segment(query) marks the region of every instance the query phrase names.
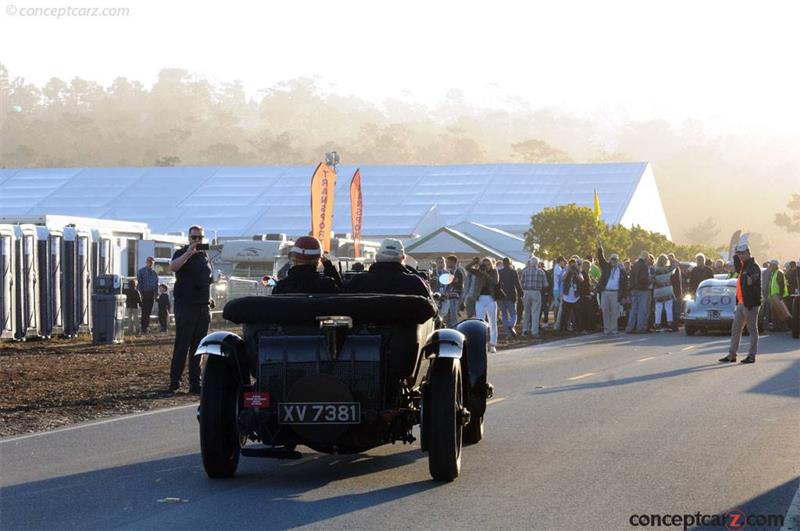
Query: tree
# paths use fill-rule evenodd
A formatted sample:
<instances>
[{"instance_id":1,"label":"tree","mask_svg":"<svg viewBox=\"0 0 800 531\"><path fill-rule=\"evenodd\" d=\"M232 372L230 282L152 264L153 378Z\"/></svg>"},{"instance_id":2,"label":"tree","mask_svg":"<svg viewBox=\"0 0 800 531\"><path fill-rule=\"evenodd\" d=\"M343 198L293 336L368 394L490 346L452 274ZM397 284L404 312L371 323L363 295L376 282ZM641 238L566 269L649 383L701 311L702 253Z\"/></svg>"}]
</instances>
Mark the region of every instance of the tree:
<instances>
[{"instance_id":1,"label":"tree","mask_svg":"<svg viewBox=\"0 0 800 531\"><path fill-rule=\"evenodd\" d=\"M174 156L163 156L154 161L154 166L161 167L172 167L180 164L181 162L180 157Z\"/></svg>"},{"instance_id":2,"label":"tree","mask_svg":"<svg viewBox=\"0 0 800 531\"><path fill-rule=\"evenodd\" d=\"M774 221L776 225L782 227L787 231L791 233L800 233L800 194L794 193L787 205L791 213L777 213Z\"/></svg>"},{"instance_id":3,"label":"tree","mask_svg":"<svg viewBox=\"0 0 800 531\"><path fill-rule=\"evenodd\" d=\"M583 255L594 252L596 241L602 233L604 224L596 219L591 208L587 207L580 207L573 203L544 209L531 217L531 228L525 233L525 248L533 252L535 245L539 245L538 253L544 258L553 259L560 254L567 255L576 254Z\"/></svg>"},{"instance_id":4,"label":"tree","mask_svg":"<svg viewBox=\"0 0 800 531\"><path fill-rule=\"evenodd\" d=\"M684 234L687 239L692 243L700 245L708 245L714 243L719 235L720 231L714 219L710 217L702 221L701 221L687 229Z\"/></svg>"},{"instance_id":5,"label":"tree","mask_svg":"<svg viewBox=\"0 0 800 531\"><path fill-rule=\"evenodd\" d=\"M524 162L533 163L556 163L573 162L567 153L551 146L546 141L535 139L531 139L518 143L512 144L512 157L520 159Z\"/></svg>"}]
</instances>

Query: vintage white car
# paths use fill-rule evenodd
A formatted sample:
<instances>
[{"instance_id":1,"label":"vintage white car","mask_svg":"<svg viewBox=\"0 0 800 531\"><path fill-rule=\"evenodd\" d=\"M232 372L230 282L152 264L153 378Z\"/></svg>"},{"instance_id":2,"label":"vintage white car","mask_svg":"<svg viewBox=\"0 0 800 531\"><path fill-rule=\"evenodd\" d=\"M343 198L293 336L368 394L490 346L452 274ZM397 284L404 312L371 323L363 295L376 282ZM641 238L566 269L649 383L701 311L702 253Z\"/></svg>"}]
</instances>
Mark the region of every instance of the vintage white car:
<instances>
[{"instance_id":1,"label":"vintage white car","mask_svg":"<svg viewBox=\"0 0 800 531\"><path fill-rule=\"evenodd\" d=\"M684 322L686 334L691 337L700 329L726 331L730 331L733 322L736 303L736 279L711 278L701 282L694 298L687 298L684 316Z\"/></svg>"}]
</instances>

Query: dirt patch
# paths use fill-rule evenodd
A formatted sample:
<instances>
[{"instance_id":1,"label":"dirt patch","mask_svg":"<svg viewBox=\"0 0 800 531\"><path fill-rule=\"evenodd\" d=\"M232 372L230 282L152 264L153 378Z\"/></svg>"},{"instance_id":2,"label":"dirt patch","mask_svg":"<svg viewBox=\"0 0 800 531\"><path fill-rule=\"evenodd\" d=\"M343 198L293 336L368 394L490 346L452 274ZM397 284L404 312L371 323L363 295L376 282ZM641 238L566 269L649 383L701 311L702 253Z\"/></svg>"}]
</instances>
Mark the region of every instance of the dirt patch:
<instances>
[{"instance_id":1,"label":"dirt patch","mask_svg":"<svg viewBox=\"0 0 800 531\"><path fill-rule=\"evenodd\" d=\"M125 343L114 345L93 345L89 337L22 342L0 342L0 437L4 437L47 430L83 421L191 403L198 400L197 395L188 395L188 377L185 371L181 392L174 394L167 392L173 338L172 334L154 334L146 336L126 337ZM510 342L502 339L502 329L498 350L522 347L568 337L544 330L540 339L518 338Z\"/></svg>"},{"instance_id":2,"label":"dirt patch","mask_svg":"<svg viewBox=\"0 0 800 531\"><path fill-rule=\"evenodd\" d=\"M0 437L41 431L88 420L190 403L197 400L197 396L181 392L175 394L167 393L173 336L165 334L155 334L125 339L125 344L107 345L93 345L88 337L39 341L0 343ZM189 388L185 374L183 389Z\"/></svg>"}]
</instances>

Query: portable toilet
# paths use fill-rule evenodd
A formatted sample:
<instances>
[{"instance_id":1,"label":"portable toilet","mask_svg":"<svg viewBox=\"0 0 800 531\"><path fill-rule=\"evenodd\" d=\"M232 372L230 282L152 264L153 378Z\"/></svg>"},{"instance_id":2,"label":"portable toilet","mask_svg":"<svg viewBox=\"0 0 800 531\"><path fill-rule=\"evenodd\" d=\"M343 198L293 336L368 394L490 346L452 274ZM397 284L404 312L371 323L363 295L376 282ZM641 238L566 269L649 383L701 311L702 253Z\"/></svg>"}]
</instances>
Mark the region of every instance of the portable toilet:
<instances>
[{"instance_id":1,"label":"portable toilet","mask_svg":"<svg viewBox=\"0 0 800 531\"><path fill-rule=\"evenodd\" d=\"M92 284L92 237L91 232L79 229L76 233L76 253L75 276L76 290L75 319L76 333L89 333L91 329L91 306Z\"/></svg>"},{"instance_id":2,"label":"portable toilet","mask_svg":"<svg viewBox=\"0 0 800 531\"><path fill-rule=\"evenodd\" d=\"M91 229L92 249L92 279L100 275L109 275L114 273L114 237L111 231L96 229Z\"/></svg>"},{"instance_id":3,"label":"portable toilet","mask_svg":"<svg viewBox=\"0 0 800 531\"><path fill-rule=\"evenodd\" d=\"M65 324L64 313L65 297L63 259L63 230L50 227L49 234L50 287L50 331L51 335L57 334L60 335L64 334Z\"/></svg>"},{"instance_id":4,"label":"portable toilet","mask_svg":"<svg viewBox=\"0 0 800 531\"><path fill-rule=\"evenodd\" d=\"M40 301L40 319L42 335L49 338L54 334L63 334L64 326L62 306L63 302L62 277L63 273L62 266L62 230L50 229L44 226L37 226L37 248L39 268L38 272Z\"/></svg>"},{"instance_id":5,"label":"portable toilet","mask_svg":"<svg viewBox=\"0 0 800 531\"><path fill-rule=\"evenodd\" d=\"M37 229L35 225L26 224L17 227L17 267L16 276L17 288L18 326L16 335L18 339L42 336L40 314L40 295L38 285L38 270Z\"/></svg>"},{"instance_id":6,"label":"portable toilet","mask_svg":"<svg viewBox=\"0 0 800 531\"><path fill-rule=\"evenodd\" d=\"M11 225L0 225L0 272L1 276L0 281L0 339L15 338L17 309L15 280L16 232L15 227Z\"/></svg>"},{"instance_id":7,"label":"portable toilet","mask_svg":"<svg viewBox=\"0 0 800 531\"><path fill-rule=\"evenodd\" d=\"M77 230L73 227L67 227L63 228L62 235L63 302L64 336L71 337L77 333L79 326L77 322L78 318L77 302L78 298L77 288L78 284L77 277L77 259L78 251Z\"/></svg>"}]
</instances>

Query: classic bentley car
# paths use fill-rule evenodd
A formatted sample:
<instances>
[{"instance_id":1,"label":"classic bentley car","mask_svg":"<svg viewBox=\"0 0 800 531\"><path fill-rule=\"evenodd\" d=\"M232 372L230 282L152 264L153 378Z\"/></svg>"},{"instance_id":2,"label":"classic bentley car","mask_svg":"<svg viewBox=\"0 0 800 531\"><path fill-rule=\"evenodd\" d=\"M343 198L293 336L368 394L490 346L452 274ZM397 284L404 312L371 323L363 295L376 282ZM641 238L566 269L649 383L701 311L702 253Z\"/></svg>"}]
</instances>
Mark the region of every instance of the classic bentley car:
<instances>
[{"instance_id":1,"label":"classic bentley car","mask_svg":"<svg viewBox=\"0 0 800 531\"><path fill-rule=\"evenodd\" d=\"M299 459L301 445L323 453L359 453L387 443L416 441L411 428L420 424L420 447L428 453L430 475L436 480L451 481L460 474L462 445L481 441L486 402L493 389L487 381L487 325L481 320L465 320L454 329L435 329L436 305L424 296L352 294L346 295L276 295L265 297L245 297L226 304L223 317L243 326L243 337L229 332L214 332L203 339L196 354L204 358L199 416L201 453L205 470L211 479L234 476L241 456Z\"/></svg>"}]
</instances>

